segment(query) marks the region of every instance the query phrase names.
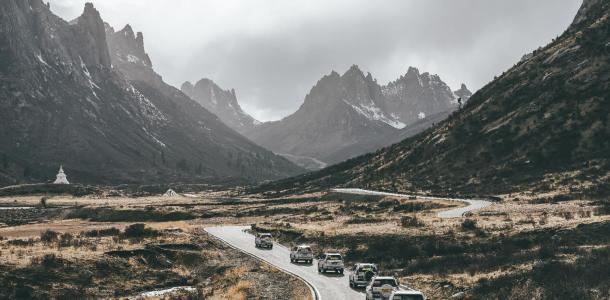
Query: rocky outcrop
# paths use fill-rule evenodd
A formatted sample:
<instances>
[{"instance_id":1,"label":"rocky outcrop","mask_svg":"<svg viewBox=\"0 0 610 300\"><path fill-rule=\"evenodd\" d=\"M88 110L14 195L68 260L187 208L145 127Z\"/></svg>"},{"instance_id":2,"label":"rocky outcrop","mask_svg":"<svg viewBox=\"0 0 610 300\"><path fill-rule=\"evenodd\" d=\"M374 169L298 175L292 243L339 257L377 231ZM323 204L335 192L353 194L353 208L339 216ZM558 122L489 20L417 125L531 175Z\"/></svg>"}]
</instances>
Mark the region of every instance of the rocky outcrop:
<instances>
[{"instance_id":1,"label":"rocky outcrop","mask_svg":"<svg viewBox=\"0 0 610 300\"><path fill-rule=\"evenodd\" d=\"M253 129L261 123L242 110L237 100L236 94L234 89L228 90L224 90L210 79L202 79L194 85L189 82L185 82L181 87L181 91L187 95L208 110L216 115L227 125L240 133L245 133Z\"/></svg>"},{"instance_id":2,"label":"rocky outcrop","mask_svg":"<svg viewBox=\"0 0 610 300\"><path fill-rule=\"evenodd\" d=\"M457 105L456 100L456 96L451 90L448 85L443 82L438 75L432 75L428 73L420 73L418 69L410 67L405 75L383 87L384 96L388 99L388 108L403 124L411 124L426 116L456 109Z\"/></svg>"},{"instance_id":3,"label":"rocky outcrop","mask_svg":"<svg viewBox=\"0 0 610 300\"><path fill-rule=\"evenodd\" d=\"M455 97L460 98L462 99L462 103L464 103L468 101L472 95L472 92L467 88L465 84L461 84L461 88L453 92L455 96Z\"/></svg>"}]
</instances>

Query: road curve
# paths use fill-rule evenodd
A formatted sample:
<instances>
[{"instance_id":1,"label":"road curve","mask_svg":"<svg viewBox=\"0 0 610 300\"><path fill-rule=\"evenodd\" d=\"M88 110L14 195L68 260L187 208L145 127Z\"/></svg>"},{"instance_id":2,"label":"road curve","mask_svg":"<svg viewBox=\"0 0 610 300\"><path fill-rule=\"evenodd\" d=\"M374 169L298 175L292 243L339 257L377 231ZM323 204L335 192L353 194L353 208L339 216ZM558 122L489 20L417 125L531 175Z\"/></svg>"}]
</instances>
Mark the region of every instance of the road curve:
<instances>
[{"instance_id":1,"label":"road curve","mask_svg":"<svg viewBox=\"0 0 610 300\"><path fill-rule=\"evenodd\" d=\"M351 299L364 299L365 295L363 291L353 289L349 287L348 271L341 275L332 273L318 274L317 269L317 260L314 260L313 264L290 263L289 249L279 244L275 243L273 249L269 250L265 249L259 249L254 246L254 236L244 231L250 227L244 226L224 226L220 227L210 227L203 229L210 234L231 246L241 251L256 257L286 272L297 276L304 280L314 288L318 300Z\"/></svg>"},{"instance_id":2,"label":"road curve","mask_svg":"<svg viewBox=\"0 0 610 300\"><path fill-rule=\"evenodd\" d=\"M445 198L403 194L392 193L368 190L363 189L351 188L337 188L330 191L337 193L367 195L389 196L405 198L416 197L420 199L443 200L464 202L470 204L467 206L453 209L439 212L437 215L440 218L451 218L462 217L464 213L476 210L492 205L493 203L489 201L469 199Z\"/></svg>"}]
</instances>

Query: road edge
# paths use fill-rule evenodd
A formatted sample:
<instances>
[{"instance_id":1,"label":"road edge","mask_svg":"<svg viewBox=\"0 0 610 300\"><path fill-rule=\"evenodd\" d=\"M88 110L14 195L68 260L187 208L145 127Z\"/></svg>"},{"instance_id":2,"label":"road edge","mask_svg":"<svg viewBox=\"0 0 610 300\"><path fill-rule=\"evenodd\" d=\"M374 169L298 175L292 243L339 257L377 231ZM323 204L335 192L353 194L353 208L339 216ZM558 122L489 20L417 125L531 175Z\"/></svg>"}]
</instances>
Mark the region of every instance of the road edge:
<instances>
[{"instance_id":1,"label":"road edge","mask_svg":"<svg viewBox=\"0 0 610 300\"><path fill-rule=\"evenodd\" d=\"M272 266L277 269L300 280L306 284L310 290L314 300L322 300L319 291L309 282L302 277L294 273L279 266L277 266L259 257L254 254L239 248L235 247L225 240L213 234L207 230L208 228L221 227L223 226L216 226L212 227L205 227L204 230L208 235L220 241L226 245L233 249L241 252L266 264Z\"/></svg>"}]
</instances>

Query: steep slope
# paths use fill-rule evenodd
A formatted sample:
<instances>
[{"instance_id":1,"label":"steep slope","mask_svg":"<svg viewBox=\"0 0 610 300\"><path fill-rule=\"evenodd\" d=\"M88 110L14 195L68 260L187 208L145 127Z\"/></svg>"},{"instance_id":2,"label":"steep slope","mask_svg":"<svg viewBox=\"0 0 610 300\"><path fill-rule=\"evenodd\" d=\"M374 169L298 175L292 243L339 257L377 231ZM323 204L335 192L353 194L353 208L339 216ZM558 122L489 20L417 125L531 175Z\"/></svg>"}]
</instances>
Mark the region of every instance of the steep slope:
<instances>
[{"instance_id":1,"label":"steep slope","mask_svg":"<svg viewBox=\"0 0 610 300\"><path fill-rule=\"evenodd\" d=\"M55 16L41 0L8 0L0 2L0 155L0 184L52 179L60 163L73 181L99 183L192 181L197 180L221 180L232 177L253 180L283 177L295 173L295 166L255 145L228 128L214 116L186 97L172 97L171 92L162 93L146 84L127 80L113 60L108 49L104 24L99 14L91 4L86 5L82 16L69 23ZM150 59L139 57L149 65Z\"/></svg>"},{"instance_id":2,"label":"steep slope","mask_svg":"<svg viewBox=\"0 0 610 300\"><path fill-rule=\"evenodd\" d=\"M366 76L357 66L353 66L342 76L334 72L322 78L306 97L302 106L293 114L279 121L266 123L246 133L249 138L268 149L286 156L302 166L318 167L339 162L380 148L397 142L404 127L418 121L418 128L426 129L420 125L433 123L425 120L428 115L446 115L457 108L456 96L451 90L437 75L421 74L414 68L410 68L406 75L384 87L380 86L369 72Z\"/></svg>"},{"instance_id":3,"label":"steep slope","mask_svg":"<svg viewBox=\"0 0 610 300\"><path fill-rule=\"evenodd\" d=\"M189 82L185 82L181 87L182 92L211 112L218 116L224 123L238 132L243 133L250 131L261 123L255 119L244 111L239 104L234 89L230 90L223 90L215 83L209 79L202 79L194 85Z\"/></svg>"},{"instance_id":4,"label":"steep slope","mask_svg":"<svg viewBox=\"0 0 610 300\"><path fill-rule=\"evenodd\" d=\"M318 189L334 186L368 187L402 191L430 191L436 193L501 193L525 189L544 190L565 189L575 193L608 196L610 177L609 155L610 151L610 42L610 3L606 1L587 0L570 28L551 44L537 51L473 95L462 110L451 115L446 121L420 134L373 154L366 155L320 171L265 186L262 190Z\"/></svg>"}]
</instances>

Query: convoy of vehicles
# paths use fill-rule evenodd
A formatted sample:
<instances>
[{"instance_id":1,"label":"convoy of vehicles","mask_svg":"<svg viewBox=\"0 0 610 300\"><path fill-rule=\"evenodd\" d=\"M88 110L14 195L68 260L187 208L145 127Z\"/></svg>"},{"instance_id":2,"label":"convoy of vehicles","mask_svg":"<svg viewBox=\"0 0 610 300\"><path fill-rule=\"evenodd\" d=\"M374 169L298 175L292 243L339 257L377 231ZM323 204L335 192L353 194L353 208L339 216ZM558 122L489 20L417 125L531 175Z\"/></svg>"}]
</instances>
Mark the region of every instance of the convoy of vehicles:
<instances>
[{"instance_id":1,"label":"convoy of vehicles","mask_svg":"<svg viewBox=\"0 0 610 300\"><path fill-rule=\"evenodd\" d=\"M292 248L290 254L290 261L294 263L302 261L310 265L313 261L313 252L310 246L304 245L300 245Z\"/></svg>"},{"instance_id":2,"label":"convoy of vehicles","mask_svg":"<svg viewBox=\"0 0 610 300\"><path fill-rule=\"evenodd\" d=\"M318 272L323 273L329 271L333 271L343 275L344 269L344 265L342 256L338 253L323 253L318 260Z\"/></svg>"},{"instance_id":3,"label":"convoy of vehicles","mask_svg":"<svg viewBox=\"0 0 610 300\"><path fill-rule=\"evenodd\" d=\"M353 288L360 286L366 286L365 292L366 300L426 300L425 296L419 291L400 286L398 280L391 276L379 276L379 270L377 264L367 263L356 263L350 268L349 281L349 286ZM333 271L343 275L344 271L344 264L342 255L338 253L324 253L319 256L317 264L319 273L323 273L329 271ZM311 265L314 259L314 255L310 246L306 245L299 245L291 248L290 253L290 261L294 263L302 261ZM272 236L270 233L257 233L255 239L255 246L258 248L267 248L272 249L273 245Z\"/></svg>"},{"instance_id":4,"label":"convoy of vehicles","mask_svg":"<svg viewBox=\"0 0 610 300\"><path fill-rule=\"evenodd\" d=\"M273 236L269 233L257 233L255 239L255 246L258 248L265 248L272 249L273 247Z\"/></svg>"}]
</instances>

